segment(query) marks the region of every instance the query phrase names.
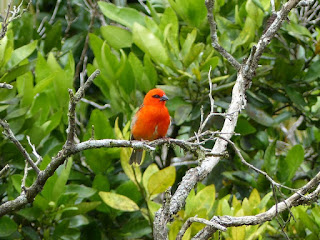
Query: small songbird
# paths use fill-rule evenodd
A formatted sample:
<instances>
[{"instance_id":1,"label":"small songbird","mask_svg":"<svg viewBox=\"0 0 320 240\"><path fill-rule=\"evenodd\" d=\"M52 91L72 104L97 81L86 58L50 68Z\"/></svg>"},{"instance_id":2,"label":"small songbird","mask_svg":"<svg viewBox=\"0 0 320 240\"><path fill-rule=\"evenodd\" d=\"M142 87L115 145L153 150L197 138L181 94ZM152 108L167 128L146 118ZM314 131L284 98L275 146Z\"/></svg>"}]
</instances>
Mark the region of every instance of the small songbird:
<instances>
[{"instance_id":1,"label":"small songbird","mask_svg":"<svg viewBox=\"0 0 320 240\"><path fill-rule=\"evenodd\" d=\"M147 140L151 141L156 139L165 137L167 131L170 124L170 116L167 108L165 105L168 98L163 90L156 88L149 91L146 95L144 99L143 103L140 108L134 116L131 124L132 140ZM143 150L141 149L134 149L130 158L130 164L134 163L140 164L141 162Z\"/></svg>"}]
</instances>

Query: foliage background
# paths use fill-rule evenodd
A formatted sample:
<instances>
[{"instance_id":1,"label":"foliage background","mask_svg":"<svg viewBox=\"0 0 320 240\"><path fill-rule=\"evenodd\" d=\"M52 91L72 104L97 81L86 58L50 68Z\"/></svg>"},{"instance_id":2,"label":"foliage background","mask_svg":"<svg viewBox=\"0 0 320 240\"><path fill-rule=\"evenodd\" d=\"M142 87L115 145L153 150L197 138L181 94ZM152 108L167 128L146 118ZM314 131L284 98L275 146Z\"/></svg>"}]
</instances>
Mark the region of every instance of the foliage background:
<instances>
[{"instance_id":1,"label":"foliage background","mask_svg":"<svg viewBox=\"0 0 320 240\"><path fill-rule=\"evenodd\" d=\"M18 139L31 152L26 136L30 136L43 160L39 169L44 169L52 157L60 150L66 139L68 97L68 88L76 89L83 83L78 73L89 74L99 67L101 73L87 93L86 99L107 107L102 110L85 101L79 104L77 110L77 136L81 142L91 137L93 125L96 139L112 138L128 140L130 120L148 90L157 86L163 88L170 99L167 104L173 123L169 134L171 138L188 139L199 129L201 109L207 114L210 110L207 72L212 65L213 94L217 112L224 112L230 101L231 90L236 78L236 72L211 46L204 0L149 0L145 6L134 1L96 2L76 0L61 1L53 18L56 1L32 1L27 12L10 24L7 34L0 42L0 81L14 85L12 90L0 89L0 117L7 120ZM178 148L168 148L163 155L160 150L146 157L142 166L133 170L127 165L130 149L100 149L88 150L74 156L49 179L40 195L26 208L0 219L0 239L151 239L153 214L161 205L164 191L171 185L175 190L185 171L196 164L187 161L192 155ZM248 105L239 118L236 131L242 135L232 137L247 161L265 171L277 181L290 187L297 188L303 185L319 171L320 114L319 81L320 72L318 12L308 20L312 13L304 7L292 12L264 54L247 95ZM170 227L170 239L174 239L185 220L195 215L209 219L214 215L229 215L240 216L260 213L291 192L285 190L273 198L269 182L243 165L230 148L229 157L222 160L210 175L188 197L185 208L178 213ZM246 57L250 48L260 37L271 14L270 2L265 0L231 1L218 0L214 9L220 43L240 61ZM283 231L292 239L318 239L320 232L319 204L315 203L310 206L300 206L292 209L293 217L287 211L277 218L260 226L230 228L220 236L224 239L266 239L283 238ZM25 161L14 145L0 135L0 168L9 163L10 171L0 177L0 201L4 202L15 198L20 193ZM223 117L215 116L210 124L210 130L220 130ZM188 239L202 228L202 224L193 224L184 237ZM89 46L84 62L81 56L87 37ZM27 179L27 186L36 176L31 171ZM281 7L282 1L276 1L276 8ZM206 147L213 145L213 141L208 141ZM219 239L219 232L212 238Z\"/></svg>"}]
</instances>

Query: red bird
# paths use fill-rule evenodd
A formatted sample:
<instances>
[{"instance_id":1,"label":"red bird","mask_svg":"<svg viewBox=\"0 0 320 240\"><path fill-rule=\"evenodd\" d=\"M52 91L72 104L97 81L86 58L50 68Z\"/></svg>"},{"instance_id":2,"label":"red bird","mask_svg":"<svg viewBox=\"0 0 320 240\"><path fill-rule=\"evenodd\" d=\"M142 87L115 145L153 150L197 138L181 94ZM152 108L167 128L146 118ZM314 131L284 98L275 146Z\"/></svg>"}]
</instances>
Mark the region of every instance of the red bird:
<instances>
[{"instance_id":1,"label":"red bird","mask_svg":"<svg viewBox=\"0 0 320 240\"><path fill-rule=\"evenodd\" d=\"M147 140L151 141L156 139L165 137L167 131L170 124L170 116L167 108L165 105L168 98L165 94L163 90L156 88L151 90L147 93L145 97L142 105L133 118L131 125L132 136L131 139L136 140ZM134 163L140 164L141 162L143 150L141 149L134 149L130 158L130 164Z\"/></svg>"}]
</instances>

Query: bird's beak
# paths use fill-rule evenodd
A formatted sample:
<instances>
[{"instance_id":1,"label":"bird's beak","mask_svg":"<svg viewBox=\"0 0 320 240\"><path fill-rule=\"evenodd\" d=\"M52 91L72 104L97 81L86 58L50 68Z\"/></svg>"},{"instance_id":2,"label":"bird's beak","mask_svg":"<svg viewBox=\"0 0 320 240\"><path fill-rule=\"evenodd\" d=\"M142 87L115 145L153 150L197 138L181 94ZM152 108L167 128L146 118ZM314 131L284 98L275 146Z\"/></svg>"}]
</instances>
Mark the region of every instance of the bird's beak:
<instances>
[{"instance_id":1,"label":"bird's beak","mask_svg":"<svg viewBox=\"0 0 320 240\"><path fill-rule=\"evenodd\" d=\"M163 95L160 99L160 101L166 101L170 99L165 95Z\"/></svg>"}]
</instances>

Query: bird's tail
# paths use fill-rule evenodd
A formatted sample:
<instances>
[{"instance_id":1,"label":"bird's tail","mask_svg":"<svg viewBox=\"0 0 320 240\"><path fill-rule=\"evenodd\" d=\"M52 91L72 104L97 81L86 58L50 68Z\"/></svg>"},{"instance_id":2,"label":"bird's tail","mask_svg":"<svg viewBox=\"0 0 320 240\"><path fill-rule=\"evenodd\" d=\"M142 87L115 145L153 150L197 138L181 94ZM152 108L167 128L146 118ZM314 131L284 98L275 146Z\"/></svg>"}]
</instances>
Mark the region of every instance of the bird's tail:
<instances>
[{"instance_id":1,"label":"bird's tail","mask_svg":"<svg viewBox=\"0 0 320 240\"><path fill-rule=\"evenodd\" d=\"M132 153L129 161L129 162L131 166L134 162L135 163L139 165L140 165L142 159L143 149L134 149Z\"/></svg>"}]
</instances>

